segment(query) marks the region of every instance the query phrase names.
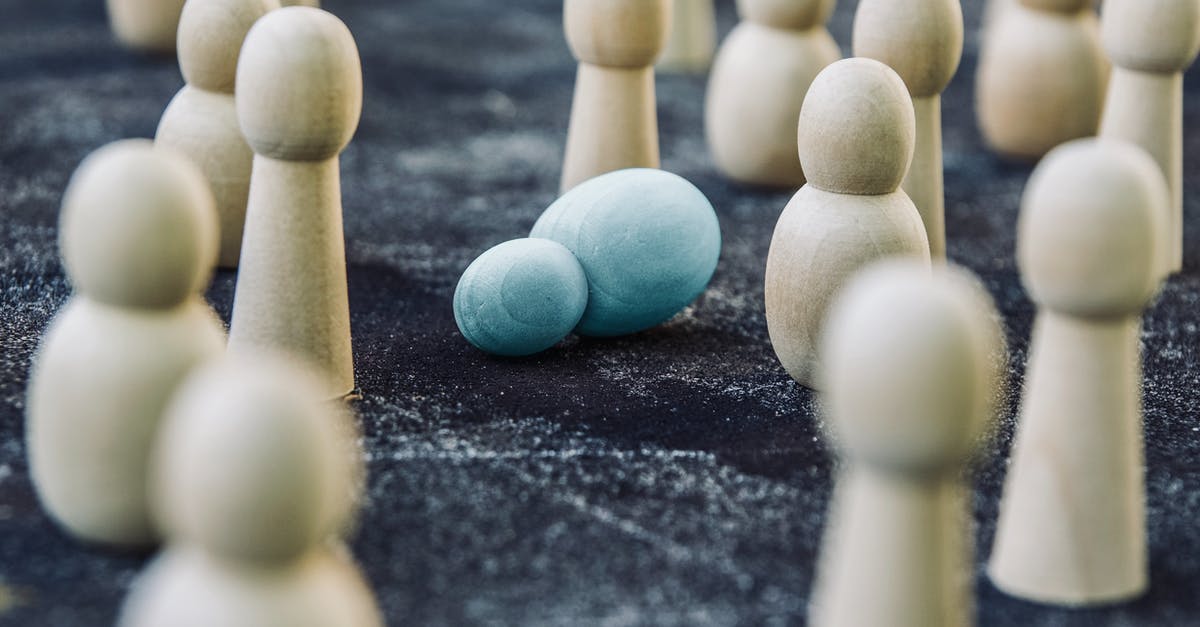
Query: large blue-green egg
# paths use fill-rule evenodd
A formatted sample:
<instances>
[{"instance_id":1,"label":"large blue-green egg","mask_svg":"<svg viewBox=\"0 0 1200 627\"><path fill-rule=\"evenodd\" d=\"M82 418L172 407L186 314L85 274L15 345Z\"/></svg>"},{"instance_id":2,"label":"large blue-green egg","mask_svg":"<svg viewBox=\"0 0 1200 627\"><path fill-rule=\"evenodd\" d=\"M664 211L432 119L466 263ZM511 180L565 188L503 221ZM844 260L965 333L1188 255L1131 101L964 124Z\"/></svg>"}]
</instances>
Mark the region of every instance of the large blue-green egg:
<instances>
[{"instance_id":1,"label":"large blue-green egg","mask_svg":"<svg viewBox=\"0 0 1200 627\"><path fill-rule=\"evenodd\" d=\"M525 356L550 348L569 334L578 323L586 307L588 295L587 279L581 266L572 253L562 245L547 239L526 238L505 242L486 251L467 267L457 286L453 301L455 319L462 334L471 344L487 352L504 356Z\"/></svg>"},{"instance_id":2,"label":"large blue-green egg","mask_svg":"<svg viewBox=\"0 0 1200 627\"><path fill-rule=\"evenodd\" d=\"M625 169L595 177L570 190L550 206L533 226L531 236L553 240L566 246L580 262L587 276L589 291L588 305L575 331L587 336L615 336L637 332L665 322L703 293L717 266L722 241L718 221L710 202L694 185L679 176L657 169Z\"/></svg>"}]
</instances>

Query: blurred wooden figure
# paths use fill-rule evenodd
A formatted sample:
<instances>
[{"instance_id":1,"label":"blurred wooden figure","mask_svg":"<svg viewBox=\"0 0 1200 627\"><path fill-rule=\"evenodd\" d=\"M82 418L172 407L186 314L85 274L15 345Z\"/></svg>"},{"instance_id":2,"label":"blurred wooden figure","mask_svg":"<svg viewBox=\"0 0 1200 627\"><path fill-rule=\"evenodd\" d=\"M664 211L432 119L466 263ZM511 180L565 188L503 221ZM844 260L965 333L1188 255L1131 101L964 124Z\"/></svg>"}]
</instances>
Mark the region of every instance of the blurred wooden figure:
<instances>
[{"instance_id":1,"label":"blurred wooden figure","mask_svg":"<svg viewBox=\"0 0 1200 627\"><path fill-rule=\"evenodd\" d=\"M222 268L236 268L240 254L253 155L238 125L234 93L238 57L246 34L257 19L279 6L277 0L189 0L184 8L179 27L178 52L180 67L186 83L165 109L156 133L155 142L176 149L190 158L204 173L216 197L220 236L220 248L217 263Z\"/></svg>"},{"instance_id":2,"label":"blurred wooden figure","mask_svg":"<svg viewBox=\"0 0 1200 627\"><path fill-rule=\"evenodd\" d=\"M714 0L672 0L671 25L664 49L657 62L657 69L662 72L675 73L705 73L711 65L716 43L716 23L714 5Z\"/></svg>"},{"instance_id":3,"label":"blurred wooden figure","mask_svg":"<svg viewBox=\"0 0 1200 627\"><path fill-rule=\"evenodd\" d=\"M218 361L189 378L171 402L155 454L152 493L156 512L167 532L168 546L135 583L118 619L120 627L197 627L242 625L260 627L381 627L383 622L373 596L351 555L336 536L353 514L354 476L360 466L353 443L354 425L341 407L324 400L320 378L285 360L258 355Z\"/></svg>"},{"instance_id":4,"label":"blurred wooden figure","mask_svg":"<svg viewBox=\"0 0 1200 627\"><path fill-rule=\"evenodd\" d=\"M1163 244L1167 250L1165 274L1181 271L1183 259L1183 73L1194 61L1200 48L1200 0L1106 0L1102 7L1101 34L1106 51L1114 66L1100 132L1102 136L1130 141L1145 149L1158 163L1167 180L1171 196L1169 237Z\"/></svg>"},{"instance_id":5,"label":"blurred wooden figure","mask_svg":"<svg viewBox=\"0 0 1200 627\"><path fill-rule=\"evenodd\" d=\"M797 189L806 182L794 137L801 107L810 84L825 67L841 58L840 49L825 26L835 7L835 0L737 0L742 20L722 43L713 66L706 94L705 131L709 147L719 170L730 179L746 184Z\"/></svg>"},{"instance_id":6,"label":"blurred wooden figure","mask_svg":"<svg viewBox=\"0 0 1200 627\"><path fill-rule=\"evenodd\" d=\"M658 168L660 161L653 64L664 47L671 17L669 0L564 0L564 29L570 49L579 62L567 138L560 191L565 192L583 181L611 171L636 167Z\"/></svg>"},{"instance_id":7,"label":"blurred wooden figure","mask_svg":"<svg viewBox=\"0 0 1200 627\"><path fill-rule=\"evenodd\" d=\"M130 48L155 53L174 53L176 48L176 34L185 0L107 0L107 9L110 25L117 40L123 45Z\"/></svg>"},{"instance_id":8,"label":"blurred wooden figure","mask_svg":"<svg viewBox=\"0 0 1200 627\"><path fill-rule=\"evenodd\" d=\"M904 81L912 96L916 119L916 140L913 160L902 186L916 206L926 228L933 260L945 260L946 250L942 139L941 95L956 72L961 59L964 33L962 10L958 0L861 0L855 16L853 40L854 55L879 60L893 68Z\"/></svg>"},{"instance_id":9,"label":"blurred wooden figure","mask_svg":"<svg viewBox=\"0 0 1200 627\"><path fill-rule=\"evenodd\" d=\"M809 180L786 205L775 228L768 255L765 277L766 318L772 345L783 366L796 381L810 388L820 387L818 341L828 303L850 276L869 263L888 256L905 255L930 265L929 243L919 214L909 197L899 188L913 155L915 128L912 100L901 78L887 66L871 59L855 58L836 62L822 71L812 83L799 116L798 134L799 156Z\"/></svg>"},{"instance_id":10,"label":"blurred wooden figure","mask_svg":"<svg viewBox=\"0 0 1200 627\"><path fill-rule=\"evenodd\" d=\"M824 399L831 436L844 460L831 505L810 612L811 624L818 627L889 625L895 627L959 627L972 624L972 568L969 500L961 472L993 416L1003 339L991 298L971 275L955 268L939 266L932 277L927 264L893 260L873 266L854 278L832 307L823 340L827 388Z\"/></svg>"},{"instance_id":11,"label":"blurred wooden figure","mask_svg":"<svg viewBox=\"0 0 1200 627\"><path fill-rule=\"evenodd\" d=\"M351 341L338 154L347 146L358 125L362 104L362 72L357 48L350 32L339 19L323 10L305 7L287 7L270 12L255 23L246 38L238 65L235 97L240 127L255 153L230 334L229 351L238 353L266 348L297 354L320 368L325 377L325 393L332 398L350 394L355 388Z\"/></svg>"},{"instance_id":12,"label":"blurred wooden figure","mask_svg":"<svg viewBox=\"0 0 1200 627\"><path fill-rule=\"evenodd\" d=\"M1031 344L1023 396L988 574L997 587L1009 594L1034 601L1075 606L1113 603L1141 595L1147 584L1139 334L1141 313L1159 286L1161 256L1155 252L1166 232L1168 194L1165 180L1152 158L1134 145L1119 141L1089 139L1069 143L1051 152L1036 169L1025 191L1018 226L1018 259L1025 287L1039 307Z\"/></svg>"},{"instance_id":13,"label":"blurred wooden figure","mask_svg":"<svg viewBox=\"0 0 1200 627\"><path fill-rule=\"evenodd\" d=\"M217 225L213 199L201 173L186 157L143 140L127 140L109 144L86 157L73 176L64 196L59 232L62 261L76 291L50 325L34 358L28 389L26 434L31 476L40 501L54 520L81 540L123 547L142 547L154 544L160 538L146 501L148 462L163 410L177 385L195 365L221 354L225 336L216 316L199 295L208 283L217 250Z\"/></svg>"},{"instance_id":14,"label":"blurred wooden figure","mask_svg":"<svg viewBox=\"0 0 1200 627\"><path fill-rule=\"evenodd\" d=\"M988 145L1000 154L1017 159L1037 160L1054 147L1069 140L1095 135L1099 127L1110 66L1101 49L1098 20L1090 0L996 0L1005 3L991 14L993 20L983 35L976 77L976 112L980 128Z\"/></svg>"}]
</instances>

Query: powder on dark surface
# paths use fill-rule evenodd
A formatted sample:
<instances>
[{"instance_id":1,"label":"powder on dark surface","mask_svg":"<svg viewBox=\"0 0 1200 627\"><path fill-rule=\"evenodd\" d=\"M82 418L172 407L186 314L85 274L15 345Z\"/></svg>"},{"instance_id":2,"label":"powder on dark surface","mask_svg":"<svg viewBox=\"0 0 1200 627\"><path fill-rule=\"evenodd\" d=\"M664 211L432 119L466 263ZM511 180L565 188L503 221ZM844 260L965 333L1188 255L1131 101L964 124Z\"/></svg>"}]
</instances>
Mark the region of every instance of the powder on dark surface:
<instances>
[{"instance_id":1,"label":"powder on dark surface","mask_svg":"<svg viewBox=\"0 0 1200 627\"><path fill-rule=\"evenodd\" d=\"M772 354L765 327L761 281L771 232L789 194L736 187L717 176L702 135L703 77L658 77L663 167L690 179L708 195L720 217L724 240L721 262L708 293L668 324L632 337L604 341L572 339L542 355L520 360L495 359L471 348L455 330L450 301L458 276L474 257L495 243L522 236L555 195L575 69L560 28L561 0L329 0L357 38L365 71L365 109L357 136L341 159L350 293L370 491L353 546L391 624L802 625L831 487L831 462L813 395L790 380ZM43 329L71 292L57 258L55 226L62 192L72 170L89 151L121 137L152 137L159 115L182 81L173 59L138 56L114 46L98 1L56 0L50 3L10 3L0 24L0 572L0 625L110 625L146 556L111 554L78 545L58 531L40 509L29 481L23 441L24 391L30 360ZM975 478L979 625L1182 625L1200 622L1200 376L1196 314L1200 282L1200 177L1188 176L1187 259L1146 317L1144 340L1150 593L1138 602L1106 609L1067 612L1017 601L997 592L981 574L992 538L1033 311L1020 285L1013 256L1016 212L1029 166L1006 164L984 151L974 120L972 91L981 3L965 2L968 32L964 62L944 98L948 256L978 273L995 298L1010 340L1009 393ZM1195 72L1187 80L1187 172L1200 162L1200 86ZM222 271L208 296L228 320L235 276ZM846 50L855 2L842 1L832 31ZM733 24L732 2L720 1L721 32Z\"/></svg>"}]
</instances>

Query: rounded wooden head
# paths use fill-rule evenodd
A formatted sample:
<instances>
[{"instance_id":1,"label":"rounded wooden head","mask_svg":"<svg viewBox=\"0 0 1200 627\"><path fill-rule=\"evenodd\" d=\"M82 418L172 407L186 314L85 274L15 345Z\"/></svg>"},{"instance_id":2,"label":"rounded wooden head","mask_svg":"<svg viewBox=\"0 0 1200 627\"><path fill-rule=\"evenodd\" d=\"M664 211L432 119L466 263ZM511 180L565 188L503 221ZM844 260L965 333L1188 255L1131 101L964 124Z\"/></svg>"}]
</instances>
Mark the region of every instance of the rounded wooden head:
<instances>
[{"instance_id":1,"label":"rounded wooden head","mask_svg":"<svg viewBox=\"0 0 1200 627\"><path fill-rule=\"evenodd\" d=\"M336 16L316 8L293 6L272 11L256 22L246 37L238 64L236 84L236 99L239 124L248 142L256 153L278 159L299 161L328 159L340 153L350 141L358 125L362 106L362 71L357 47L349 30Z\"/></svg>"},{"instance_id":2,"label":"rounded wooden head","mask_svg":"<svg viewBox=\"0 0 1200 627\"><path fill-rule=\"evenodd\" d=\"M915 137L915 120L913 104L905 84L891 68L873 59L853 58L839 61L828 66L815 78L807 93L800 112L798 128L798 146L799 158L809 184L828 192L866 195L891 193L898 188L906 174L913 156Z\"/></svg>"},{"instance_id":3,"label":"rounded wooden head","mask_svg":"<svg viewBox=\"0 0 1200 627\"><path fill-rule=\"evenodd\" d=\"M1003 338L991 299L971 274L953 267L937 267L931 277L929 266L908 260L893 259L873 265L853 278L831 307L823 338L826 389L824 400L834 439L851 459L877 466L916 472L934 472L960 463L972 453L973 445L993 415L998 377L1003 360Z\"/></svg>"},{"instance_id":4,"label":"rounded wooden head","mask_svg":"<svg viewBox=\"0 0 1200 627\"><path fill-rule=\"evenodd\" d=\"M1108 318L1131 316L1140 312L1156 291L1164 262L1160 248L1165 246L1169 198L1165 179L1153 159L1137 146L1116 140L1083 139L1070 142L1051 151L1036 168L1024 193L1018 224L1017 257L1025 286L1034 301L1051 310L1081 317Z\"/></svg>"},{"instance_id":5,"label":"rounded wooden head","mask_svg":"<svg viewBox=\"0 0 1200 627\"><path fill-rule=\"evenodd\" d=\"M171 542L184 542L232 559L265 562L285 561L304 553L333 533L349 516L355 466L346 439L352 431L340 406L322 399L323 386L313 374L290 359L261 355L222 358L199 369L180 386L166 412L153 463L153 495L157 513Z\"/></svg>"},{"instance_id":6,"label":"rounded wooden head","mask_svg":"<svg viewBox=\"0 0 1200 627\"><path fill-rule=\"evenodd\" d=\"M212 91L233 93L239 53L246 35L255 22L269 11L280 6L276 0L188 0L183 9L177 35L177 46L180 68L188 85Z\"/></svg>"},{"instance_id":7,"label":"rounded wooden head","mask_svg":"<svg viewBox=\"0 0 1200 627\"><path fill-rule=\"evenodd\" d=\"M671 22L671 5L668 0L565 0L563 18L566 38L571 51L579 61L594 65L610 67L647 67L653 65L665 45Z\"/></svg>"},{"instance_id":8,"label":"rounded wooden head","mask_svg":"<svg viewBox=\"0 0 1200 627\"><path fill-rule=\"evenodd\" d=\"M780 29L793 30L805 30L827 24L835 8L836 0L737 0L738 11L742 19L756 23Z\"/></svg>"},{"instance_id":9,"label":"rounded wooden head","mask_svg":"<svg viewBox=\"0 0 1200 627\"><path fill-rule=\"evenodd\" d=\"M178 305L203 288L217 259L218 229L214 197L201 171L184 156L145 140L123 140L93 151L77 168L65 192L59 227L60 251L67 272L76 290L94 300L116 306L136 308L170 308Z\"/></svg>"},{"instance_id":10,"label":"rounded wooden head","mask_svg":"<svg viewBox=\"0 0 1200 627\"><path fill-rule=\"evenodd\" d=\"M1091 9L1095 0L1016 0L1021 4L1032 9L1046 11L1069 14Z\"/></svg>"},{"instance_id":11,"label":"rounded wooden head","mask_svg":"<svg viewBox=\"0 0 1200 627\"><path fill-rule=\"evenodd\" d=\"M1104 0L1101 15L1101 29L1103 44L1110 59L1118 66L1145 72L1171 73L1184 71L1194 62L1200 49L1200 0Z\"/></svg>"},{"instance_id":12,"label":"rounded wooden head","mask_svg":"<svg viewBox=\"0 0 1200 627\"><path fill-rule=\"evenodd\" d=\"M867 57L879 60L895 70L904 81L913 97L926 98L941 94L956 72L962 56L964 33L963 16L959 0L862 0L858 6L853 26L853 47L855 56Z\"/></svg>"}]
</instances>

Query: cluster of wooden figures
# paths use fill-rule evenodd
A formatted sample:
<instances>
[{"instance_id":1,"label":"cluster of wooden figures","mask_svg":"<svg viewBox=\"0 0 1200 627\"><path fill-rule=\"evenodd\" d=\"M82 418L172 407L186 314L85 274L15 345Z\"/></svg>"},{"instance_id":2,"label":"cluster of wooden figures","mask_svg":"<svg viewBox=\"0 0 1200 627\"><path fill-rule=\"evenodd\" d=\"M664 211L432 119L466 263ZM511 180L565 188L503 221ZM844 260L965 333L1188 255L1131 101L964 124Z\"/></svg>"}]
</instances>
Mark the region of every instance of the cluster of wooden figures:
<instances>
[{"instance_id":1,"label":"cluster of wooden figures","mask_svg":"<svg viewBox=\"0 0 1200 627\"><path fill-rule=\"evenodd\" d=\"M31 471L42 503L60 525L85 541L118 546L167 545L125 604L123 625L376 625L383 620L344 543L364 481L353 421L336 401L354 392L338 157L358 128L363 77L355 41L341 20L315 7L280 8L275 0L187 0L178 19L177 50L186 85L164 111L155 142L128 139L97 150L80 165L65 194L60 225L61 256L76 292L46 333L30 379L27 432ZM706 127L717 168L738 182L799 188L780 216L766 262L766 316L772 344L784 368L800 383L823 392L832 441L843 457L812 601L811 620L818 625L962 625L971 621L967 493L961 473L992 416L1005 354L998 316L986 291L965 271L945 262L940 95L957 71L964 40L959 0L860 0L854 27L854 58L843 60L825 27L833 0L740 0L742 21L717 52L709 85ZM980 71L980 119L988 139L1003 153L1042 158L1025 190L1018 226L1018 259L1025 287L1040 307L989 575L999 588L1026 599L1068 605L1106 604L1137 597L1147 586L1140 401L1140 315L1182 259L1181 77L1200 49L1200 3L1196 0L1107 0L1099 23L1086 0L1022 0L997 7ZM563 165L562 191L611 171L659 165L653 67L676 24L666 67L704 69L713 43L711 0L677 0L674 22L669 0L564 0L564 30L579 66ZM229 339L200 295L217 265L239 269ZM143 22L142 2L109 0L113 23L121 39L164 48ZM1109 73L1097 40L1117 68Z\"/></svg>"}]
</instances>

